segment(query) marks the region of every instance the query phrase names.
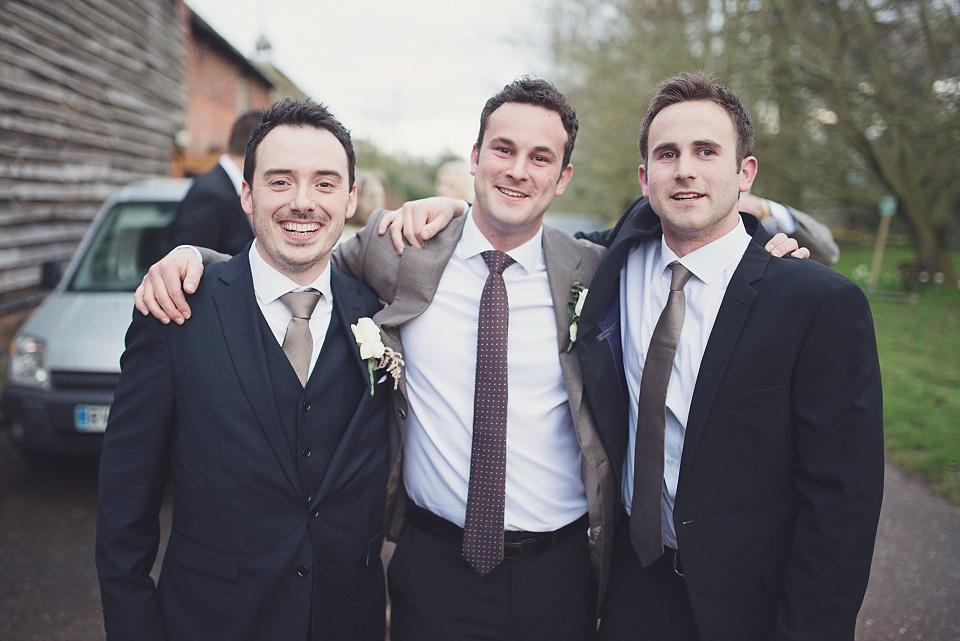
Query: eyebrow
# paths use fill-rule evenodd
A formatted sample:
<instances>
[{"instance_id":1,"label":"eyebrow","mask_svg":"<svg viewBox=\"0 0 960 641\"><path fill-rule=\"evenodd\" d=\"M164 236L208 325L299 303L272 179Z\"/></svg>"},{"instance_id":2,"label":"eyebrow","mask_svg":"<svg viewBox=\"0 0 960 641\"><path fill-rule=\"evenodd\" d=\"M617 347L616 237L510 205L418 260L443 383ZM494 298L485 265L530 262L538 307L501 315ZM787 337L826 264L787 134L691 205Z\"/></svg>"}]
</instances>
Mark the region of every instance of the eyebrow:
<instances>
[{"instance_id":1,"label":"eyebrow","mask_svg":"<svg viewBox=\"0 0 960 641\"><path fill-rule=\"evenodd\" d=\"M699 148L706 147L722 149L723 145L714 140L706 139L700 139L692 142L692 146ZM680 146L675 143L669 142L667 143L662 143L653 148L651 153L654 154L664 150L678 150Z\"/></svg>"},{"instance_id":2,"label":"eyebrow","mask_svg":"<svg viewBox=\"0 0 960 641\"><path fill-rule=\"evenodd\" d=\"M490 140L490 145L502 144L513 147L517 147L514 141L508 138L501 136L497 136ZM549 146L543 145L539 145L532 149L533 152L542 153L547 153L554 156L560 156L557 152Z\"/></svg>"},{"instance_id":3,"label":"eyebrow","mask_svg":"<svg viewBox=\"0 0 960 641\"><path fill-rule=\"evenodd\" d=\"M269 178L278 175L289 175L295 173L292 169L278 168L273 169L264 170L264 178ZM313 177L322 176L327 176L336 178L343 181L343 177L341 173L335 170L318 170L312 174Z\"/></svg>"}]
</instances>

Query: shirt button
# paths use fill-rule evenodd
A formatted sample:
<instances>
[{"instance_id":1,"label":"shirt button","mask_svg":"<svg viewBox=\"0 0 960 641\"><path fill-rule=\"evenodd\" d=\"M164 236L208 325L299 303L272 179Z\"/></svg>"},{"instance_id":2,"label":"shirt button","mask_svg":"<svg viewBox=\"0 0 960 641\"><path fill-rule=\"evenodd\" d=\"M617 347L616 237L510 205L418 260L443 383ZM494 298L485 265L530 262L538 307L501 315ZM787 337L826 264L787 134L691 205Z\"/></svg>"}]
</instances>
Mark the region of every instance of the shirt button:
<instances>
[{"instance_id":1,"label":"shirt button","mask_svg":"<svg viewBox=\"0 0 960 641\"><path fill-rule=\"evenodd\" d=\"M309 574L309 570L306 565L302 565L297 568L297 574L301 577L305 577Z\"/></svg>"},{"instance_id":2,"label":"shirt button","mask_svg":"<svg viewBox=\"0 0 960 641\"><path fill-rule=\"evenodd\" d=\"M304 411L308 411L312 408L311 407L310 403L306 402L305 402L302 407L302 408Z\"/></svg>"},{"instance_id":3,"label":"shirt button","mask_svg":"<svg viewBox=\"0 0 960 641\"><path fill-rule=\"evenodd\" d=\"M304 448L301 453L304 458L308 458L311 456L312 452L309 448Z\"/></svg>"}]
</instances>

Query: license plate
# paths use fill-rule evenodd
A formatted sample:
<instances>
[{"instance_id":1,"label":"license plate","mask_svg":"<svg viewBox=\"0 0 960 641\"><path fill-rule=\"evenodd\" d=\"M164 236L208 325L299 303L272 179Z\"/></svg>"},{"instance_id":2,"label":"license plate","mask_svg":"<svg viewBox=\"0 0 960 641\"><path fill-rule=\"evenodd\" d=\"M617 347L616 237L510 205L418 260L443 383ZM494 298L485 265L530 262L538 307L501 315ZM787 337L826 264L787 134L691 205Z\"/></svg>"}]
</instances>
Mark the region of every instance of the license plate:
<instances>
[{"instance_id":1,"label":"license plate","mask_svg":"<svg viewBox=\"0 0 960 641\"><path fill-rule=\"evenodd\" d=\"M77 405L75 408L75 426L78 431L83 432L104 432L107 424L110 407L109 405Z\"/></svg>"}]
</instances>

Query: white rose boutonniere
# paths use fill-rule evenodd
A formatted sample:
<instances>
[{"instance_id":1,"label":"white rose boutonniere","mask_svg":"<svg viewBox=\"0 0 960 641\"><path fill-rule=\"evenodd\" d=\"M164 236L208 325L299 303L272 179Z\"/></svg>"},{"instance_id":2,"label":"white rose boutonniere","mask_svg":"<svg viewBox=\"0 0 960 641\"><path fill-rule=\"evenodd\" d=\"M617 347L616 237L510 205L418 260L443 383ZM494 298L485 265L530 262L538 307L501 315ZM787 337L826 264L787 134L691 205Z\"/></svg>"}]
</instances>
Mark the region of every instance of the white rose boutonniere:
<instances>
[{"instance_id":1,"label":"white rose boutonniere","mask_svg":"<svg viewBox=\"0 0 960 641\"><path fill-rule=\"evenodd\" d=\"M374 396L374 372L378 369L385 368L388 374L393 378L395 391L397 389L404 362L401 354L384 345L381 339L380 330L372 319L368 317L361 317L351 328L360 350L360 357L367 362L370 382L370 395Z\"/></svg>"},{"instance_id":2,"label":"white rose boutonniere","mask_svg":"<svg viewBox=\"0 0 960 641\"><path fill-rule=\"evenodd\" d=\"M580 280L576 280L571 289L572 299L569 304L571 320L569 328L569 341L566 351L570 352L577 340L578 323L588 291Z\"/></svg>"}]
</instances>

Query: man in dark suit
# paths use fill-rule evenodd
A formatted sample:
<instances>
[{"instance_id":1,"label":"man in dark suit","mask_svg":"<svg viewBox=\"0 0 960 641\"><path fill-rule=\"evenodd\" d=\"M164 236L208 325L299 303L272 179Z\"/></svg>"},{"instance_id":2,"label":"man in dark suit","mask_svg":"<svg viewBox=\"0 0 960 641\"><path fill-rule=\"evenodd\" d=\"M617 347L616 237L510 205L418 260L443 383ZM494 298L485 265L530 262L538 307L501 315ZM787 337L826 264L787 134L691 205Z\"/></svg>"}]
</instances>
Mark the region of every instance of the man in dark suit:
<instances>
[{"instance_id":1,"label":"man in dark suit","mask_svg":"<svg viewBox=\"0 0 960 641\"><path fill-rule=\"evenodd\" d=\"M237 118L231 129L227 152L221 155L216 166L208 172L198 176L177 209L171 229L171 240L174 245L192 244L205 246L233 255L240 253L254 236L252 225L241 204L241 186L243 179L244 152L251 133L261 120L264 112L256 110L246 112Z\"/></svg>"},{"instance_id":2,"label":"man in dark suit","mask_svg":"<svg viewBox=\"0 0 960 641\"><path fill-rule=\"evenodd\" d=\"M600 639L700 640L853 640L856 616L866 589L882 494L883 456L880 376L872 321L865 297L855 285L816 262L772 259L762 248L766 235L752 216L738 213L738 195L750 188L757 171L749 116L735 95L703 74L682 74L662 84L643 122L639 148L644 160L637 173L645 194L604 239L610 247L595 275L582 312L578 348L586 391L621 491L623 507L614 542L611 578L600 624Z\"/></svg>"},{"instance_id":3,"label":"man in dark suit","mask_svg":"<svg viewBox=\"0 0 960 641\"><path fill-rule=\"evenodd\" d=\"M191 301L199 317L184 327L168 326L136 314L130 329L102 454L96 556L107 637L112 640L178 639L283 640L355 639L382 641L384 634L384 578L379 556L388 465L388 385L379 377L373 382L350 328L380 309L374 292L329 265L329 253L355 208L354 155L349 133L323 106L307 101L286 100L274 105L254 132L247 149L243 194L243 209L253 218L257 239L235 258L212 268ZM158 585L149 577L159 543L158 515L168 469L172 472L173 522Z\"/></svg>"}]
</instances>

